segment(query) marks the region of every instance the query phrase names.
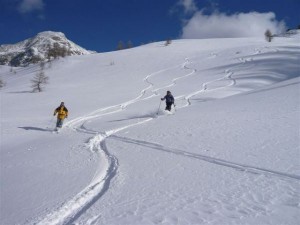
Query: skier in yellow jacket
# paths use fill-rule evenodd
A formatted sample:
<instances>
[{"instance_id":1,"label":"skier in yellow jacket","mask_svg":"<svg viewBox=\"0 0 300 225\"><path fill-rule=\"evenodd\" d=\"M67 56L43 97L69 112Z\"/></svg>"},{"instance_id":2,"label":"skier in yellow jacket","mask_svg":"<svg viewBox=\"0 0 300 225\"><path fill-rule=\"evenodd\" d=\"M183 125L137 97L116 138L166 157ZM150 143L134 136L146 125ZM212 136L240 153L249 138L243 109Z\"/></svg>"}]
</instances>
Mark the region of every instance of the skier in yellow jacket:
<instances>
[{"instance_id":1,"label":"skier in yellow jacket","mask_svg":"<svg viewBox=\"0 0 300 225\"><path fill-rule=\"evenodd\" d=\"M68 109L65 107L64 102L61 102L60 106L56 108L54 112L54 117L57 113L57 119L56 128L61 128L63 124L64 119L68 117Z\"/></svg>"}]
</instances>

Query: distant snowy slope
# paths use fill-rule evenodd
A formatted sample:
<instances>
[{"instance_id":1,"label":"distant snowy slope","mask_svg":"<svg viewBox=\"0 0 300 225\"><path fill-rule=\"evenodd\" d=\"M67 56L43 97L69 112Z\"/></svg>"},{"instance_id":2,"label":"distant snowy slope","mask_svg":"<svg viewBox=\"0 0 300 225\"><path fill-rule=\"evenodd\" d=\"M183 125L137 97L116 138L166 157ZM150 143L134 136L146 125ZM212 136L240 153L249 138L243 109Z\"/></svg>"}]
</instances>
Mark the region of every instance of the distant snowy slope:
<instances>
[{"instance_id":1,"label":"distant snowy slope","mask_svg":"<svg viewBox=\"0 0 300 225\"><path fill-rule=\"evenodd\" d=\"M291 29L289 30L285 33L277 35L273 35L275 36L280 37L289 37L298 38L299 41L300 35L300 29ZM298 37L295 37L296 36Z\"/></svg>"},{"instance_id":2,"label":"distant snowy slope","mask_svg":"<svg viewBox=\"0 0 300 225\"><path fill-rule=\"evenodd\" d=\"M47 59L50 51L65 50L65 55L79 55L90 54L91 52L79 46L66 38L64 34L60 32L45 31L38 34L34 37L23 41L16 44L8 44L0 46L0 64L4 65L19 66L26 66L32 63L36 63Z\"/></svg>"},{"instance_id":3,"label":"distant snowy slope","mask_svg":"<svg viewBox=\"0 0 300 225\"><path fill-rule=\"evenodd\" d=\"M131 49L101 54L94 54L66 57L45 65L45 73L49 78L49 83L42 93L31 93L30 80L39 70L39 64L16 68L11 72L9 66L0 66L0 77L7 85L0 90L1 96L0 203L1 224L40 224L113 225L126 224L137 225L160 224L172 225L201 224L260 224L269 225L298 224L300 220L300 135L300 74L299 67L300 55L299 34L286 37L276 37L270 44L263 39L253 38L186 40L177 40L167 47L162 41ZM63 100L69 110L69 118L65 120L64 127L59 133L53 132L56 120L52 112ZM164 112L165 102L160 101L169 89L175 97L176 107L172 107L172 113Z\"/></svg>"}]
</instances>

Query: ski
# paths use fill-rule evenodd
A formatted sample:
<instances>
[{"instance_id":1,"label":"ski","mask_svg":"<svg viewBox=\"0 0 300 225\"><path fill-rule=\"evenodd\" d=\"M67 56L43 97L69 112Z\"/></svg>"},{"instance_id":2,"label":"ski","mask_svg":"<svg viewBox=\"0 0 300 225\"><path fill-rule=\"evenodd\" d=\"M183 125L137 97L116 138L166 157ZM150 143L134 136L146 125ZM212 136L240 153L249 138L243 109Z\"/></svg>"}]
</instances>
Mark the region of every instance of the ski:
<instances>
[{"instance_id":1,"label":"ski","mask_svg":"<svg viewBox=\"0 0 300 225\"><path fill-rule=\"evenodd\" d=\"M53 128L55 129L51 132L54 133L59 133L61 129L61 128L55 127L57 128Z\"/></svg>"}]
</instances>

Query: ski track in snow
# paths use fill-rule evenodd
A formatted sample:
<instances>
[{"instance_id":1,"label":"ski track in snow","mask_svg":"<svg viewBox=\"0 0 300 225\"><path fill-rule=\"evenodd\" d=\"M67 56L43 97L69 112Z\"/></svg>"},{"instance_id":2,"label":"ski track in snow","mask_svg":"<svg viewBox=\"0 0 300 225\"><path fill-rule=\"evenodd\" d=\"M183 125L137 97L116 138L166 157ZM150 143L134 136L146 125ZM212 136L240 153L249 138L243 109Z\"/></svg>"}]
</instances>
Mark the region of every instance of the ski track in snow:
<instances>
[{"instance_id":1,"label":"ski track in snow","mask_svg":"<svg viewBox=\"0 0 300 225\"><path fill-rule=\"evenodd\" d=\"M72 224L88 209L108 190L111 180L116 174L119 166L117 158L109 153L106 144L106 138L110 137L121 141L146 147L182 156L204 161L210 163L235 169L244 172L287 179L293 179L300 180L299 176L261 168L231 162L203 155L191 153L183 150L168 148L164 146L153 143L115 136L117 132L127 129L131 127L146 123L154 119L156 117L150 117L138 122L137 122L111 130L100 132L87 129L84 125L86 121L95 119L109 115L121 112L128 106L140 101L144 101L159 95L159 91L174 86L180 80L196 74L197 70L187 66L192 63L187 57L184 63L178 66L171 67L157 71L147 76L142 80L149 85L143 89L137 97L123 103L102 108L92 112L84 116L76 118L67 122L65 126L78 132L94 135L87 143L88 148L100 158L104 158L106 162L106 171L96 171L93 179L90 184L73 198L65 203L60 207L47 215L43 219L39 219L38 225L53 224ZM236 81L233 77L234 71L239 65L224 70L225 75L221 78L203 83L200 89L186 95L177 97L174 99L186 101L186 104L178 108L189 107L192 103L191 98L208 90L213 91L224 88L231 87L236 85ZM155 84L150 81L151 77L160 75L169 70L177 68L182 68L186 70L190 70L190 72L181 76L171 79L170 84L160 87L154 88ZM216 88L209 88L212 84L223 81L227 84ZM252 58L239 58L240 63L245 63L254 59ZM87 224L92 224L99 216L87 220ZM210 58L218 57L218 53L211 53ZM260 54L262 50L256 49L254 55Z\"/></svg>"},{"instance_id":2,"label":"ski track in snow","mask_svg":"<svg viewBox=\"0 0 300 225\"><path fill-rule=\"evenodd\" d=\"M183 106L181 108L189 106L192 104L191 101L192 100L191 98L204 92L209 90L210 91L215 91L221 89L222 89L236 85L236 81L233 77L234 71L233 73L234 68L239 66L239 63L238 65L229 69L227 69L224 71L225 75L223 77L213 80L206 82L202 84L202 88L184 96L177 97L178 100L183 99L186 101L186 104ZM220 82L222 82L223 81L229 81L229 84L227 85L223 85L219 87L215 88L209 88L210 85ZM190 75L191 75L197 71L196 69L190 68L186 66L184 68L192 71ZM239 60L243 63L247 62L248 61L243 59L245 58L239 58ZM217 54L213 53L214 58L217 57Z\"/></svg>"},{"instance_id":3,"label":"ski track in snow","mask_svg":"<svg viewBox=\"0 0 300 225\"><path fill-rule=\"evenodd\" d=\"M48 214L44 219L39 221L37 224L41 225L48 224L70 224L80 217L80 215L93 205L106 191L108 189L110 181L113 178L117 171L118 165L118 161L116 157L109 154L106 146L105 139L111 135L125 129L151 121L153 117L148 118L142 121L118 128L100 133L96 131L89 130L84 127L84 123L89 120L120 112L128 106L137 102L151 98L158 95L157 90L151 92L156 93L144 98L143 98L148 90L152 88L153 84L147 80L151 77L164 72L165 71L173 68L174 67L158 71L147 76L144 81L150 85L140 92L140 95L135 98L124 103L99 109L85 116L79 117L66 123L65 126L70 128L76 131L96 135L88 141L88 146L91 151L95 152L98 156L106 159L107 169L104 173L101 171L97 171L91 183L71 200L65 203L59 208Z\"/></svg>"},{"instance_id":4,"label":"ski track in snow","mask_svg":"<svg viewBox=\"0 0 300 225\"><path fill-rule=\"evenodd\" d=\"M199 160L214 164L221 166L223 166L235 169L239 171L258 175L272 176L273 177L286 179L290 179L299 181L300 180L300 176L298 175L290 174L272 170L247 165L228 161L208 156L199 154L192 153L185 150L182 150L168 147L155 143L122 137L114 135L109 138L111 138L127 143L138 145L149 148L181 156Z\"/></svg>"}]
</instances>

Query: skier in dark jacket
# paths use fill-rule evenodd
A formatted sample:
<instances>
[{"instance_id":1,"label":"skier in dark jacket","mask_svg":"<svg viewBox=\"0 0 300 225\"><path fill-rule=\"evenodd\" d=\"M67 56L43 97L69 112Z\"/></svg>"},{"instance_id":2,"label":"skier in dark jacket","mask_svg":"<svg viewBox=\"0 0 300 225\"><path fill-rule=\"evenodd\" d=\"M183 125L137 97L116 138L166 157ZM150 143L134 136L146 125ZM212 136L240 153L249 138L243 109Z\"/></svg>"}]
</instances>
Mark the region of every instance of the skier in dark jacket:
<instances>
[{"instance_id":1,"label":"skier in dark jacket","mask_svg":"<svg viewBox=\"0 0 300 225\"><path fill-rule=\"evenodd\" d=\"M174 98L169 90L168 92L167 90L167 93L165 97L160 99L163 100L161 101L166 100L166 106L165 110L171 111L171 107L173 103L175 107Z\"/></svg>"},{"instance_id":2,"label":"skier in dark jacket","mask_svg":"<svg viewBox=\"0 0 300 225\"><path fill-rule=\"evenodd\" d=\"M57 119L56 128L61 128L63 124L64 119L68 117L68 109L65 107L64 102L61 102L60 106L56 108L54 112L54 117L57 113Z\"/></svg>"}]
</instances>

